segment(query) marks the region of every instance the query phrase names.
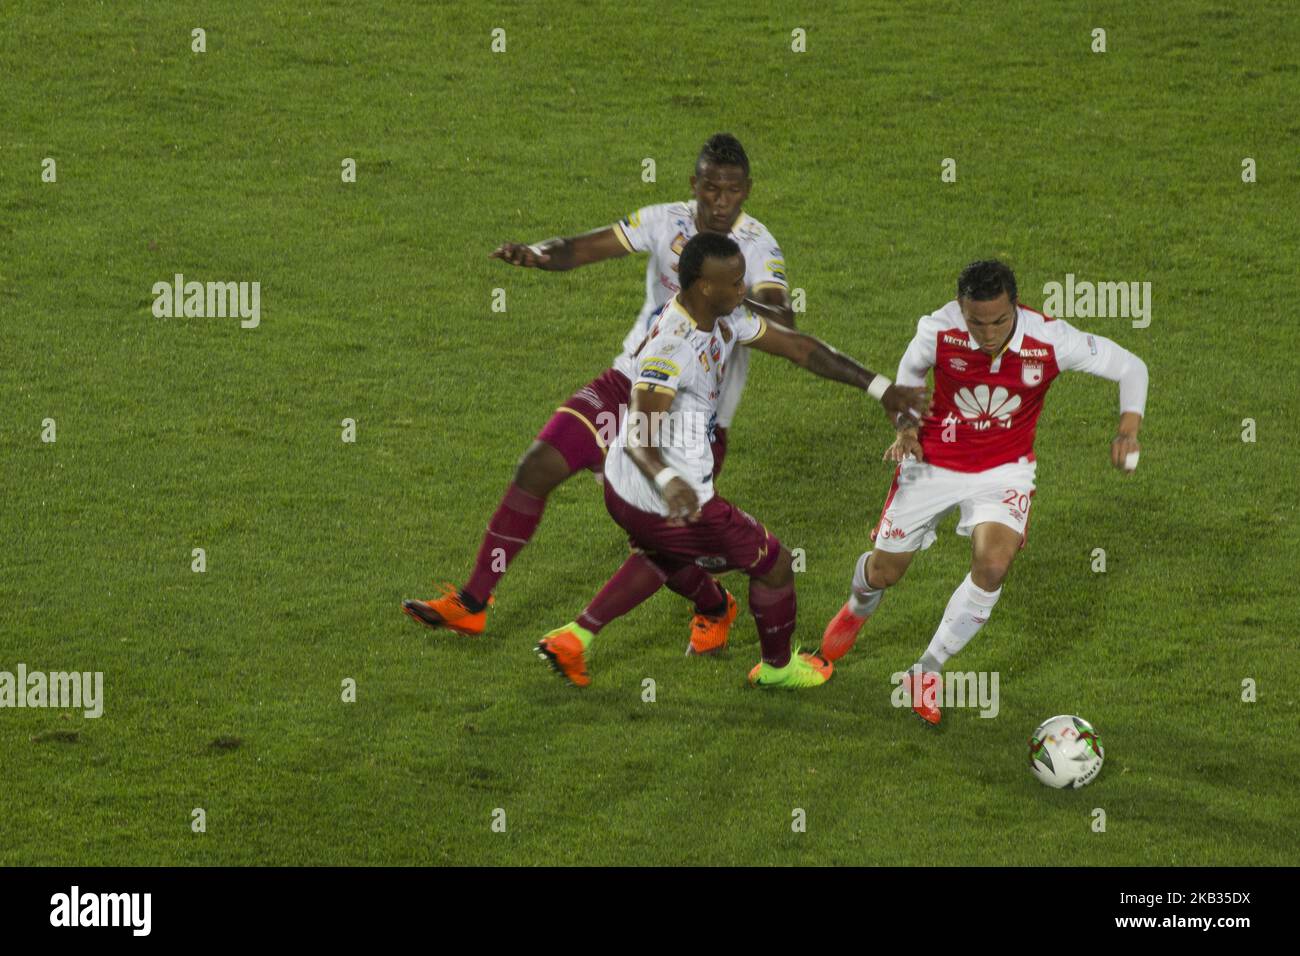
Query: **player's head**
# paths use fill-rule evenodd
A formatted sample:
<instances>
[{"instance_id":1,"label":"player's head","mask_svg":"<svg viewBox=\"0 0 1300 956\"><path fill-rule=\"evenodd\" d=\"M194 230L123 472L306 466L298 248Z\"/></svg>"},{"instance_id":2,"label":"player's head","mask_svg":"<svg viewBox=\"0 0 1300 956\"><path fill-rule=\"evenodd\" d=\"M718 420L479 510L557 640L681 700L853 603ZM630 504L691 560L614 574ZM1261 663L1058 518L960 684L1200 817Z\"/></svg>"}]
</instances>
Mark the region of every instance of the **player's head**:
<instances>
[{"instance_id":1,"label":"player's head","mask_svg":"<svg viewBox=\"0 0 1300 956\"><path fill-rule=\"evenodd\" d=\"M693 194L697 202L697 224L700 230L727 234L738 217L747 198L752 184L748 158L740 142L730 133L716 133L704 144L698 156L694 174L689 178Z\"/></svg>"},{"instance_id":2,"label":"player's head","mask_svg":"<svg viewBox=\"0 0 1300 956\"><path fill-rule=\"evenodd\" d=\"M958 280L958 302L970 332L981 350L995 356L1005 344L1014 330L1017 300L1017 288L1014 273L1006 264L996 260L979 260L963 268Z\"/></svg>"},{"instance_id":3,"label":"player's head","mask_svg":"<svg viewBox=\"0 0 1300 956\"><path fill-rule=\"evenodd\" d=\"M745 275L745 261L738 245L728 236L711 232L701 232L687 242L679 258L678 275L682 294L694 314L696 309L702 308L713 318L728 314L740 306L746 294Z\"/></svg>"}]
</instances>

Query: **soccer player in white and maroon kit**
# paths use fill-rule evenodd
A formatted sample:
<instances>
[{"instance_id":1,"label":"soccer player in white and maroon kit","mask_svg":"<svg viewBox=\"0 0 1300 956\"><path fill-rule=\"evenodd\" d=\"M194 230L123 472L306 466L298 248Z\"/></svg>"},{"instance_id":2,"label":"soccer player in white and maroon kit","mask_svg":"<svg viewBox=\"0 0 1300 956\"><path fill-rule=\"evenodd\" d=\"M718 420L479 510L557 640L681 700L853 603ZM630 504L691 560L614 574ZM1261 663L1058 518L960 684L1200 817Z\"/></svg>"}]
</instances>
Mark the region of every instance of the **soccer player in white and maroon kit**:
<instances>
[{"instance_id":1,"label":"soccer player in white and maroon kit","mask_svg":"<svg viewBox=\"0 0 1300 956\"><path fill-rule=\"evenodd\" d=\"M956 533L972 537L972 569L953 594L928 648L907 674L906 685L915 712L932 725L940 721L937 697L941 668L970 641L990 617L1014 557L1023 546L1035 484L1034 435L1043 400L1053 380L1064 371L1084 371L1119 383L1120 419L1111 447L1111 464L1129 474L1136 466L1139 449L1137 437L1145 406L1149 374L1142 360L1107 338L1089 334L1018 303L1015 276L1005 264L990 260L971 263L958 278L958 298L919 321L917 333L899 364L897 384L919 386L934 369L934 403L918 429L905 423L884 459L900 462L872 538L875 548L859 557L853 576L850 599L825 629L820 655L831 662L846 654L887 588L901 580L916 552L931 546L939 520L954 509L961 509Z\"/></svg>"},{"instance_id":2,"label":"soccer player in white and maroon kit","mask_svg":"<svg viewBox=\"0 0 1300 956\"><path fill-rule=\"evenodd\" d=\"M573 394L551 417L519 462L512 480L482 539L472 574L460 589L447 585L441 599L403 602L406 613L425 625L471 635L483 633L489 599L506 569L536 532L549 494L572 475L585 469L599 473L628 399L633 352L645 338L654 317L678 290L678 259L687 241L701 231L729 235L743 251L748 308L770 321L794 327L782 252L767 228L741 210L751 188L748 159L740 143L730 134L716 134L702 147L691 181L693 200L644 207L611 226L574 237L552 239L534 246L506 243L491 255L516 266L561 271L633 253L647 253L646 299L612 366ZM709 423L714 476L721 470L726 448L726 433L740 399L748 369L748 350L741 348L727 364L715 420ZM719 631L715 626L727 608L697 605L691 638L698 641ZM704 594L706 572L687 570L687 585ZM703 652L715 649L701 644L696 649Z\"/></svg>"},{"instance_id":3,"label":"soccer player in white and maroon kit","mask_svg":"<svg viewBox=\"0 0 1300 956\"><path fill-rule=\"evenodd\" d=\"M809 655L791 656L791 637L795 627L796 605L791 554L760 522L715 493L708 433L725 389L726 368L745 345L789 359L812 373L865 390L891 413L925 413L926 389L898 387L812 337L763 320L744 307L746 262L737 243L725 236L707 232L690 239L681 255L681 291L662 310L635 351L629 411L606 460L604 490L607 511L628 534L634 552L576 620L543 636L535 650L574 686L589 685L584 654L600 629L666 585L696 603L713 604L725 610L715 628L720 646L737 611L735 601L706 573L701 581L708 594L684 589L682 575L691 572L741 570L750 577L749 604L758 625L763 655L749 677L757 686L790 688L819 687L830 675L830 667ZM644 416L651 428L639 427Z\"/></svg>"}]
</instances>

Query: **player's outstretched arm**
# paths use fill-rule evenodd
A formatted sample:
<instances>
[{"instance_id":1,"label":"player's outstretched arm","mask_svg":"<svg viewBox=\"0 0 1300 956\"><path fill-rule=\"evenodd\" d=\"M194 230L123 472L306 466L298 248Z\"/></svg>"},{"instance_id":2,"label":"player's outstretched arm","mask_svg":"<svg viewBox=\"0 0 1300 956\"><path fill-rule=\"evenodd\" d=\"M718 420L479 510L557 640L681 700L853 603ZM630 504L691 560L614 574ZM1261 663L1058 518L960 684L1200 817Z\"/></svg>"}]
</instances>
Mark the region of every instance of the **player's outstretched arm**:
<instances>
[{"instance_id":1,"label":"player's outstretched arm","mask_svg":"<svg viewBox=\"0 0 1300 956\"><path fill-rule=\"evenodd\" d=\"M746 297L744 303L755 315L760 315L769 322L775 322L789 329L794 329L796 325L794 314L787 289L777 285L766 285Z\"/></svg>"},{"instance_id":2,"label":"player's outstretched arm","mask_svg":"<svg viewBox=\"0 0 1300 956\"><path fill-rule=\"evenodd\" d=\"M1136 412L1128 411L1121 414L1117 434L1111 444L1111 457L1112 465L1126 474L1131 474L1136 468L1140 448L1137 438L1143 416Z\"/></svg>"},{"instance_id":3,"label":"player's outstretched arm","mask_svg":"<svg viewBox=\"0 0 1300 956\"><path fill-rule=\"evenodd\" d=\"M917 331L899 363L896 379L901 384L924 385L935 360L935 339L929 316L923 316L918 323ZM895 415L892 419L897 432L895 439L886 450L882 461L899 462L910 459L920 462L924 460L924 454L919 438L919 424L909 415Z\"/></svg>"},{"instance_id":4,"label":"player's outstretched arm","mask_svg":"<svg viewBox=\"0 0 1300 956\"><path fill-rule=\"evenodd\" d=\"M1082 332L1063 320L1056 320L1050 324L1051 333L1056 339L1057 362L1062 371L1081 371L1119 383L1120 419L1116 435L1111 441L1110 456L1113 466L1127 474L1136 470L1140 448L1137 437L1144 415L1149 379L1147 367L1141 358L1107 337Z\"/></svg>"},{"instance_id":5,"label":"player's outstretched arm","mask_svg":"<svg viewBox=\"0 0 1300 956\"><path fill-rule=\"evenodd\" d=\"M628 250L618 237L613 225L572 237L557 237L529 245L513 243L505 243L489 254L491 258L501 259L509 264L526 268L535 268L551 271L564 271L612 258L628 255Z\"/></svg>"},{"instance_id":6,"label":"player's outstretched arm","mask_svg":"<svg viewBox=\"0 0 1300 956\"><path fill-rule=\"evenodd\" d=\"M900 415L907 416L918 423L930 409L930 392L924 387L909 387L892 384L885 376L875 373L812 336L768 323L762 335L746 344L755 349L784 357L816 375L860 388L881 402L894 423Z\"/></svg>"},{"instance_id":7,"label":"player's outstretched arm","mask_svg":"<svg viewBox=\"0 0 1300 956\"><path fill-rule=\"evenodd\" d=\"M675 393L671 391L639 386L633 388L626 430L626 449L629 456L640 471L658 486L670 510L669 524L679 525L696 520L700 514L700 505L694 491L678 472L664 463L658 447L659 429L672 405Z\"/></svg>"}]
</instances>

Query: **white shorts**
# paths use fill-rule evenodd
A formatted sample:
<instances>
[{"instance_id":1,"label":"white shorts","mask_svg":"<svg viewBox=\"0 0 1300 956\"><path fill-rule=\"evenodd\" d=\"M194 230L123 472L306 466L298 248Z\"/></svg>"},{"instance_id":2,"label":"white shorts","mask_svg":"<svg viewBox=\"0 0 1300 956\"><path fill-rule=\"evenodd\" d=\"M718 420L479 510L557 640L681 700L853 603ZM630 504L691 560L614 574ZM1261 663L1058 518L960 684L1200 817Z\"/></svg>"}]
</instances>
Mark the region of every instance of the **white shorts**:
<instances>
[{"instance_id":1,"label":"white shorts","mask_svg":"<svg viewBox=\"0 0 1300 956\"><path fill-rule=\"evenodd\" d=\"M1021 533L1023 548L1031 501L1035 490L1036 463L1030 462L1013 462L980 472L960 472L913 461L900 463L877 525L871 534L875 548L889 552L911 552L927 548L937 539L936 528L940 520L955 508L961 508L956 532L967 537L979 523L995 521Z\"/></svg>"}]
</instances>

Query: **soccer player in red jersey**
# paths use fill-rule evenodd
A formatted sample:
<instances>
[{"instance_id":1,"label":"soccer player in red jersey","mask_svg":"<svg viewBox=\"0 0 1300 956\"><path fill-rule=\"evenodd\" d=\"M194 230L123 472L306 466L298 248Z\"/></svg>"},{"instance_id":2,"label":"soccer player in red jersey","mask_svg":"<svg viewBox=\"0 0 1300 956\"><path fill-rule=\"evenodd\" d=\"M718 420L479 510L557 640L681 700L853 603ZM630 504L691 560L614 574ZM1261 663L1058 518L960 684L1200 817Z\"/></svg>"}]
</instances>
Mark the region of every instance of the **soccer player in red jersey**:
<instances>
[{"instance_id":1,"label":"soccer player in red jersey","mask_svg":"<svg viewBox=\"0 0 1300 956\"><path fill-rule=\"evenodd\" d=\"M990 260L969 264L958 278L958 298L919 321L918 330L900 363L897 383L920 386L934 369L934 403L921 425L903 421L883 460L899 462L879 520L871 535L875 547L857 559L849 600L826 627L819 654L832 662L847 653L887 589L901 580L917 551L931 546L939 520L954 509L961 509L957 533L972 538L971 571L954 592L928 647L904 678L914 711L931 725L939 722L938 692L942 667L973 638L991 615L1015 556L1023 548L1035 483L1034 434L1047 389L1060 373L1074 369L1119 382L1120 418L1109 452L1112 465L1129 474L1136 468L1139 451L1137 437L1145 409L1149 373L1141 359L1107 338L1082 332L1019 303L1014 273L1004 263Z\"/></svg>"},{"instance_id":2,"label":"soccer player in red jersey","mask_svg":"<svg viewBox=\"0 0 1300 956\"><path fill-rule=\"evenodd\" d=\"M737 610L735 600L702 571L743 570L750 578L749 605L758 625L762 654L749 679L758 686L796 688L819 686L830 676L831 666L809 654L791 656L791 637L795 628L796 602L790 552L761 523L715 493L708 433L723 391L727 365L743 345L786 358L817 375L864 389L894 415L922 417L928 404L925 387L898 387L812 337L768 322L744 307L746 262L736 241L715 233L701 233L687 242L680 259L681 291L664 307L635 353L630 409L606 458L604 489L607 511L628 534L634 553L575 621L544 636L535 650L574 686L588 685L585 652L600 629L666 585L701 605L727 609L717 624L722 644Z\"/></svg>"},{"instance_id":3,"label":"soccer player in red jersey","mask_svg":"<svg viewBox=\"0 0 1300 956\"><path fill-rule=\"evenodd\" d=\"M612 366L569 398L553 415L524 454L480 545L472 575L461 589L445 584L443 597L427 601L405 600L405 612L420 623L472 635L483 633L492 592L510 564L537 531L548 495L570 476L586 468L598 474L627 402L633 365L632 355L661 309L677 291L678 259L687 240L703 231L732 236L744 254L749 309L769 320L794 328L782 252L765 226L742 211L752 185L747 154L734 136L723 133L713 135L700 152L690 184L694 197L691 201L647 206L610 226L573 237L551 239L535 245L503 244L491 255L515 266L562 271L637 252L648 253L645 302ZM726 434L742 393L748 368L748 351L739 349L728 364L710 440L714 476L721 470L726 450ZM697 603L691 633L694 648L701 653L712 652L727 608ZM700 593L713 593L699 568L685 585Z\"/></svg>"}]
</instances>

